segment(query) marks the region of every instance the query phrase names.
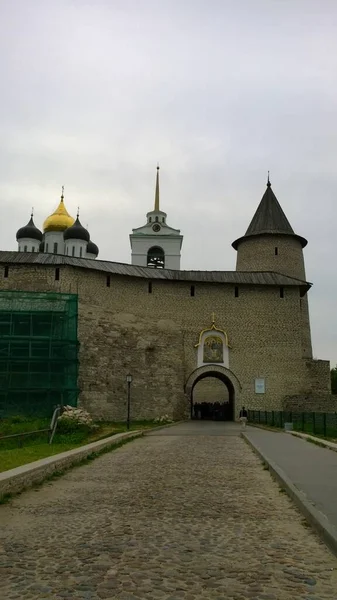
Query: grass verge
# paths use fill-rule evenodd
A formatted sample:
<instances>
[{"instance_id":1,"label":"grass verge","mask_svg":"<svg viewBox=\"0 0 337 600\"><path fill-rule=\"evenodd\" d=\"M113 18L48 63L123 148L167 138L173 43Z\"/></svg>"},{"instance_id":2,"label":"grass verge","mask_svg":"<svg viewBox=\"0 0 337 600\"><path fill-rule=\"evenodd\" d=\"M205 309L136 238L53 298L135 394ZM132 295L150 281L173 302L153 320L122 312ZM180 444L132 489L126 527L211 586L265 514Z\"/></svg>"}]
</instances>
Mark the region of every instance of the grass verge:
<instances>
[{"instance_id":1,"label":"grass verge","mask_svg":"<svg viewBox=\"0 0 337 600\"><path fill-rule=\"evenodd\" d=\"M122 423L98 422L98 428L94 432L88 433L82 431L78 431L67 434L56 433L52 444L49 446L47 433L35 435L24 439L21 447L18 439L0 440L0 473L34 461L68 451L86 444L93 442L98 441L115 434L126 432L126 425ZM9 435L15 433L21 433L45 428L49 426L49 421L44 419L37 419L21 422L13 422L9 419L5 421L0 421L0 435ZM158 426L152 422L140 421L132 423L129 431L149 429Z\"/></svg>"},{"instance_id":2,"label":"grass verge","mask_svg":"<svg viewBox=\"0 0 337 600\"><path fill-rule=\"evenodd\" d=\"M110 452L134 440L136 438L127 438L119 441L107 447L102 448L101 450L95 451L91 453L87 456L77 461L68 467L63 469L53 471L53 472L45 477L42 481L31 486L24 487L21 491L14 493L10 493L0 494L0 505L6 504L15 497L19 496L21 494L28 489L32 489L36 490L46 483L54 480L64 475L68 471L74 468L82 466L109 452Z\"/></svg>"}]
</instances>

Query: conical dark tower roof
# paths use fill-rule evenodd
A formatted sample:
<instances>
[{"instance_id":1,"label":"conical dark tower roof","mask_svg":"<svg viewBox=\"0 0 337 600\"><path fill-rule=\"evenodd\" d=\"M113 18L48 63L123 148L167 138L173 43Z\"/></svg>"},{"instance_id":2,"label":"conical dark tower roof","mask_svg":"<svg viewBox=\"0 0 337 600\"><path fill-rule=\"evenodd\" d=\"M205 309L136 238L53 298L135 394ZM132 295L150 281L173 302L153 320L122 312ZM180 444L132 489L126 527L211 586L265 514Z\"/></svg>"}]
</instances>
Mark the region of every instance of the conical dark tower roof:
<instances>
[{"instance_id":1,"label":"conical dark tower roof","mask_svg":"<svg viewBox=\"0 0 337 600\"><path fill-rule=\"evenodd\" d=\"M307 240L304 238L295 234L274 193L268 176L267 188L248 228L244 236L234 241L232 245L236 250L240 242L247 238L251 238L253 236L270 234L285 235L290 235L298 239L304 248L307 244Z\"/></svg>"}]
</instances>

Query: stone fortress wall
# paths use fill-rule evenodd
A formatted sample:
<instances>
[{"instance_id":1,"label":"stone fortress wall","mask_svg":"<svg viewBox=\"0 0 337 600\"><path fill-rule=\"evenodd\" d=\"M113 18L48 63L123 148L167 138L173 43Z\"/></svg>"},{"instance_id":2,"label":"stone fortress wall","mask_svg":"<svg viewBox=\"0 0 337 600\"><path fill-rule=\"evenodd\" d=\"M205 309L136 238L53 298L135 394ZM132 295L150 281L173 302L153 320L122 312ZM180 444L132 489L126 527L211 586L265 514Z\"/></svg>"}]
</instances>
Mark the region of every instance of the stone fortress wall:
<instances>
[{"instance_id":1,"label":"stone fortress wall","mask_svg":"<svg viewBox=\"0 0 337 600\"><path fill-rule=\"evenodd\" d=\"M191 297L191 281L144 279L139 277L118 275L65 265L59 267L59 280L55 281L55 267L50 265L10 264L6 278L0 278L2 290L77 292L79 299L78 333L80 344L80 364L79 371L80 403L98 418L122 420L126 413L126 376L129 371L132 375L132 418L148 419L167 414L176 419L190 415L190 400L184 392L186 381L197 367L197 344L200 331L211 325L211 312L215 313L216 325L227 332L229 340L229 370L240 381L235 401L235 417L243 403L248 409L281 410L286 400L288 408L293 399L319 397L328 399L330 391L329 362L302 358L303 325L299 287L294 286L284 287L284 297L280 298L279 287L263 285L240 285L236 297L234 284L222 283L196 283ZM257 377L265 377L265 394L255 394L254 382Z\"/></svg>"}]
</instances>

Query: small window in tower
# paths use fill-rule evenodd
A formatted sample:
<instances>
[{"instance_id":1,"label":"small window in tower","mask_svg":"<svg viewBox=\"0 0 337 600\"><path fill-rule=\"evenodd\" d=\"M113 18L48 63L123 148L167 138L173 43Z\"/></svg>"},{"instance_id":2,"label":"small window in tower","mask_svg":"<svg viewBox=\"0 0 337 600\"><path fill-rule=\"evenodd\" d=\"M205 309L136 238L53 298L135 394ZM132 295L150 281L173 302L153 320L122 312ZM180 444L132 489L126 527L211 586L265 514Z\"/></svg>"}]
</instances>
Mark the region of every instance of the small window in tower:
<instances>
[{"instance_id":1,"label":"small window in tower","mask_svg":"<svg viewBox=\"0 0 337 600\"><path fill-rule=\"evenodd\" d=\"M282 287L280 287L280 298L284 298L284 288Z\"/></svg>"},{"instance_id":2,"label":"small window in tower","mask_svg":"<svg viewBox=\"0 0 337 600\"><path fill-rule=\"evenodd\" d=\"M152 282L149 282L148 285L148 293L151 294L152 294Z\"/></svg>"},{"instance_id":3,"label":"small window in tower","mask_svg":"<svg viewBox=\"0 0 337 600\"><path fill-rule=\"evenodd\" d=\"M190 292L191 297L194 297L195 295L195 286L193 285L191 285Z\"/></svg>"},{"instance_id":4,"label":"small window in tower","mask_svg":"<svg viewBox=\"0 0 337 600\"><path fill-rule=\"evenodd\" d=\"M6 266L4 268L4 278L8 278L9 274L9 268L10 267Z\"/></svg>"},{"instance_id":5,"label":"small window in tower","mask_svg":"<svg viewBox=\"0 0 337 600\"><path fill-rule=\"evenodd\" d=\"M32 250L32 252L35 252L35 247L33 245Z\"/></svg>"},{"instance_id":6,"label":"small window in tower","mask_svg":"<svg viewBox=\"0 0 337 600\"><path fill-rule=\"evenodd\" d=\"M165 223L165 218L163 216L162 221L162 223Z\"/></svg>"},{"instance_id":7,"label":"small window in tower","mask_svg":"<svg viewBox=\"0 0 337 600\"><path fill-rule=\"evenodd\" d=\"M46 250L45 250L47 254L48 252L48 243L46 243Z\"/></svg>"},{"instance_id":8,"label":"small window in tower","mask_svg":"<svg viewBox=\"0 0 337 600\"><path fill-rule=\"evenodd\" d=\"M59 281L60 277L60 269L58 266L55 270L55 280L58 281Z\"/></svg>"},{"instance_id":9,"label":"small window in tower","mask_svg":"<svg viewBox=\"0 0 337 600\"><path fill-rule=\"evenodd\" d=\"M53 253L56 254L58 253L58 244L59 243L55 242L53 248Z\"/></svg>"},{"instance_id":10,"label":"small window in tower","mask_svg":"<svg viewBox=\"0 0 337 600\"><path fill-rule=\"evenodd\" d=\"M278 253L278 247L275 247L275 254L277 257Z\"/></svg>"},{"instance_id":11,"label":"small window in tower","mask_svg":"<svg viewBox=\"0 0 337 600\"><path fill-rule=\"evenodd\" d=\"M236 298L239 297L239 290L238 286L235 286L235 291L234 289L235 295Z\"/></svg>"},{"instance_id":12,"label":"small window in tower","mask_svg":"<svg viewBox=\"0 0 337 600\"><path fill-rule=\"evenodd\" d=\"M159 219L158 220L158 216L157 217L156 215L155 220L157 223Z\"/></svg>"},{"instance_id":13,"label":"small window in tower","mask_svg":"<svg viewBox=\"0 0 337 600\"><path fill-rule=\"evenodd\" d=\"M152 223L152 217L149 217L149 222Z\"/></svg>"},{"instance_id":14,"label":"small window in tower","mask_svg":"<svg viewBox=\"0 0 337 600\"><path fill-rule=\"evenodd\" d=\"M72 255L74 258L75 254L75 246L72 246Z\"/></svg>"},{"instance_id":15,"label":"small window in tower","mask_svg":"<svg viewBox=\"0 0 337 600\"><path fill-rule=\"evenodd\" d=\"M81 246L80 251L80 257L82 257L82 250L83 250Z\"/></svg>"},{"instance_id":16,"label":"small window in tower","mask_svg":"<svg viewBox=\"0 0 337 600\"><path fill-rule=\"evenodd\" d=\"M108 275L106 279L106 286L109 287L110 287L110 281L111 283L110 275Z\"/></svg>"},{"instance_id":17,"label":"small window in tower","mask_svg":"<svg viewBox=\"0 0 337 600\"><path fill-rule=\"evenodd\" d=\"M24 252L27 252L27 245L25 245L24 248Z\"/></svg>"},{"instance_id":18,"label":"small window in tower","mask_svg":"<svg viewBox=\"0 0 337 600\"><path fill-rule=\"evenodd\" d=\"M68 255L68 246L66 249L66 255Z\"/></svg>"}]
</instances>

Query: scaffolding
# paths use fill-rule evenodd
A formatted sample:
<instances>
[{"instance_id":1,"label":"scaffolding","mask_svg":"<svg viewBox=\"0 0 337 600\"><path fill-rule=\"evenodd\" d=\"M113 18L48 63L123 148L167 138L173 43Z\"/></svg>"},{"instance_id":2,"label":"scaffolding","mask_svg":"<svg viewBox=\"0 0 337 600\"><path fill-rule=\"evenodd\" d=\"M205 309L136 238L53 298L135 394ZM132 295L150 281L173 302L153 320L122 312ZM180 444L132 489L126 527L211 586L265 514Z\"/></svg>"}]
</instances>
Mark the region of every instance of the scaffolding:
<instances>
[{"instance_id":1,"label":"scaffolding","mask_svg":"<svg viewBox=\"0 0 337 600\"><path fill-rule=\"evenodd\" d=\"M77 405L78 389L77 385L78 367L78 348L79 344L77 339L78 299L74 294L24 292L16 291L0 291L0 418L16 415L43 417L50 417L56 404L66 404Z\"/></svg>"}]
</instances>

